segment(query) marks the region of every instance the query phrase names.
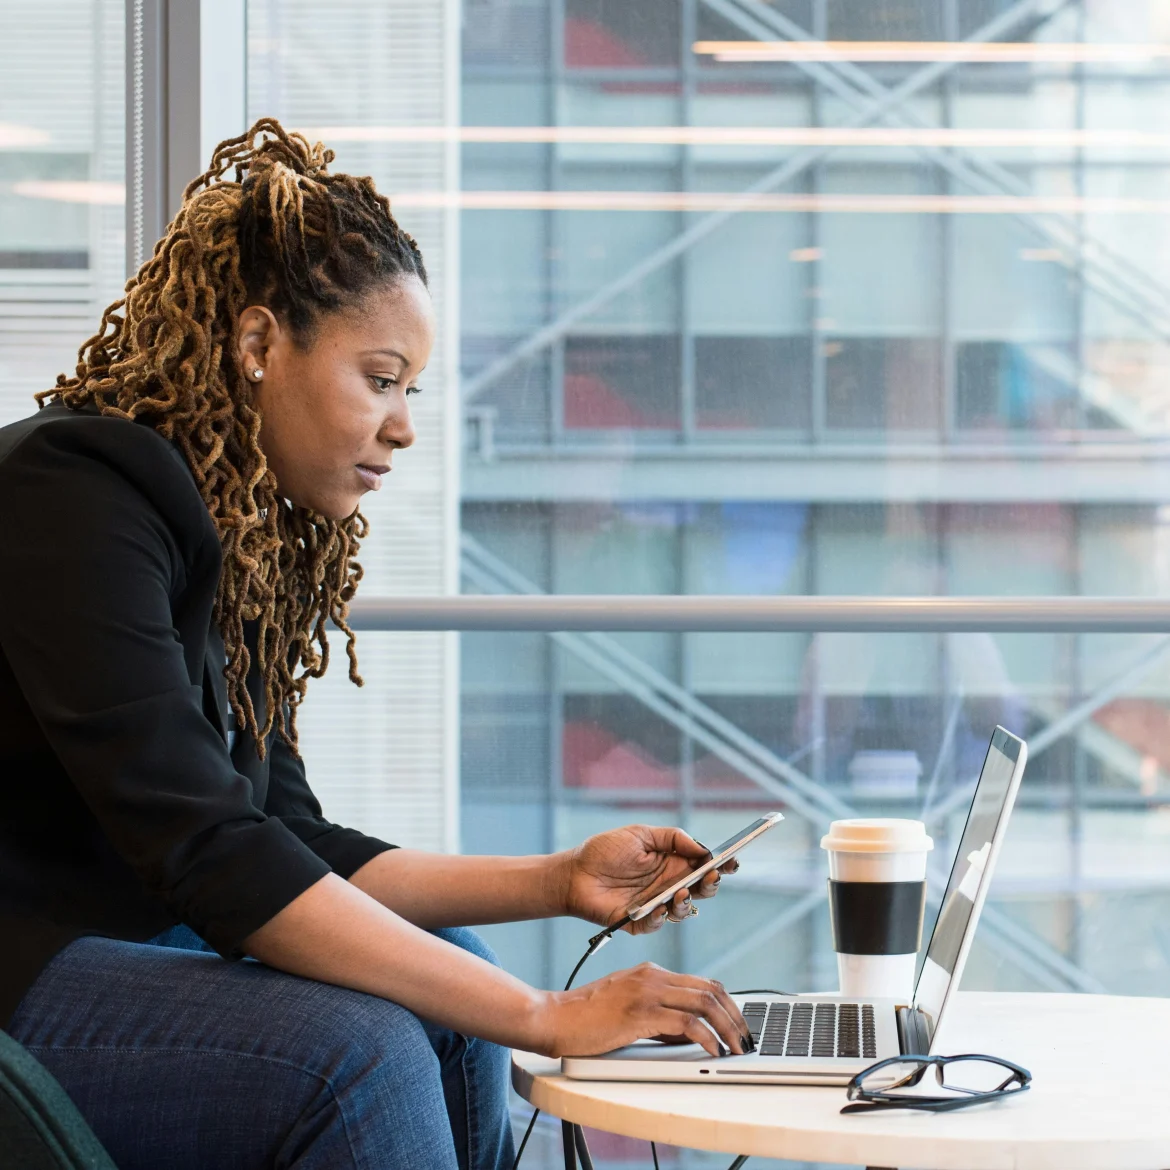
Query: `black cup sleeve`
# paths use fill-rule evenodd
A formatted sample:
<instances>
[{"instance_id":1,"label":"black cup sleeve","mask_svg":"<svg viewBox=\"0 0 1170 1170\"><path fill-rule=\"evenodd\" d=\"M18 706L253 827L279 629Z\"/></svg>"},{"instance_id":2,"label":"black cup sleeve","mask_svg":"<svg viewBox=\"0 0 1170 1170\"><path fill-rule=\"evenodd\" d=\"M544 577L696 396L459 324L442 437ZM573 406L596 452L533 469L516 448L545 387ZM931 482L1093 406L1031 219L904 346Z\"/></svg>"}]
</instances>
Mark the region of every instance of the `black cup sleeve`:
<instances>
[{"instance_id":1,"label":"black cup sleeve","mask_svg":"<svg viewBox=\"0 0 1170 1170\"><path fill-rule=\"evenodd\" d=\"M829 902L835 949L838 953L854 955L903 955L917 952L920 946L925 899L925 882L846 882L829 879Z\"/></svg>"}]
</instances>

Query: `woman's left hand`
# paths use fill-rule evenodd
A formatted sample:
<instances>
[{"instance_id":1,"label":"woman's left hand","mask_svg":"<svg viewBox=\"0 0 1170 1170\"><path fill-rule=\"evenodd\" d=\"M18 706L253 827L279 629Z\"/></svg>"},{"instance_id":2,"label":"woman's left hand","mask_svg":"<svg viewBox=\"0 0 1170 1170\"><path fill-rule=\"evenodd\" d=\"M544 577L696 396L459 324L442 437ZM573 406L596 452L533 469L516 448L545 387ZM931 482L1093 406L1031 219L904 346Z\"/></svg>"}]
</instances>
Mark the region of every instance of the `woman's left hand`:
<instances>
[{"instance_id":1,"label":"woman's left hand","mask_svg":"<svg viewBox=\"0 0 1170 1170\"><path fill-rule=\"evenodd\" d=\"M607 925L625 916L631 908L661 890L665 889L707 860L710 852L679 828L632 825L593 836L560 858L565 868L565 912L600 925ZM709 872L694 888L680 890L671 903L624 928L631 933L644 933L658 929L668 919L679 922L697 912L691 901L715 895L721 874L735 872L739 863L732 858L716 871Z\"/></svg>"}]
</instances>

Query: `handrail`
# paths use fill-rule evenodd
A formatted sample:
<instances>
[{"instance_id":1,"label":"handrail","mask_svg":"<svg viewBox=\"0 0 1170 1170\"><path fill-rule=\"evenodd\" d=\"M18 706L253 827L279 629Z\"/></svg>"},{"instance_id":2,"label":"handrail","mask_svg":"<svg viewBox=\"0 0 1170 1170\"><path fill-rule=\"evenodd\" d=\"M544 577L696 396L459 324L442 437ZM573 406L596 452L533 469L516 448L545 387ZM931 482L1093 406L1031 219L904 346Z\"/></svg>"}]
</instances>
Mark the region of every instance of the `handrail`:
<instances>
[{"instance_id":1,"label":"handrail","mask_svg":"<svg viewBox=\"0 0 1170 1170\"><path fill-rule=\"evenodd\" d=\"M350 625L363 630L775 632L875 632L1170 633L1170 598L1048 596L1023 598L983 597L733 596L721 595L568 595L508 596L466 595L442 597L359 597L350 604Z\"/></svg>"}]
</instances>

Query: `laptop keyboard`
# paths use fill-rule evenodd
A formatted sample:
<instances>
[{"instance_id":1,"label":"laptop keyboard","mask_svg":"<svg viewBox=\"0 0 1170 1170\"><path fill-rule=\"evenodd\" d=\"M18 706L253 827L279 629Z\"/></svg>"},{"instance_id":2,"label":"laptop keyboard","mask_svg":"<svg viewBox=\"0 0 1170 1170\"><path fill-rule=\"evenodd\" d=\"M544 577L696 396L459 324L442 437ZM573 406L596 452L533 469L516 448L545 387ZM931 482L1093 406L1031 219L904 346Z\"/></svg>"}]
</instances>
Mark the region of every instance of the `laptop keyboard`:
<instances>
[{"instance_id":1,"label":"laptop keyboard","mask_svg":"<svg viewBox=\"0 0 1170 1170\"><path fill-rule=\"evenodd\" d=\"M756 1053L763 1056L832 1057L876 1059L876 1041L873 1005L867 1004L824 1002L805 1003L750 1001L744 1004L742 1012L756 1046Z\"/></svg>"}]
</instances>

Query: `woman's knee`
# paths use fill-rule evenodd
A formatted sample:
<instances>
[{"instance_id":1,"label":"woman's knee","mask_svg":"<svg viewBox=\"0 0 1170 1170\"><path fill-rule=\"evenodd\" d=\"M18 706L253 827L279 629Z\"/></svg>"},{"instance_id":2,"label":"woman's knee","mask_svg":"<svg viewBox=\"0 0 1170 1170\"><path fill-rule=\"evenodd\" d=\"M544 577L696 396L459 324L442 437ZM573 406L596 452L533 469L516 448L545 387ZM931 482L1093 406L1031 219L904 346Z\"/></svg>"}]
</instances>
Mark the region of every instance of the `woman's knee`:
<instances>
[{"instance_id":1,"label":"woman's knee","mask_svg":"<svg viewBox=\"0 0 1170 1170\"><path fill-rule=\"evenodd\" d=\"M418 1059L429 1052L430 1044L424 1028L418 1017L402 1006L377 996L342 988L332 988L332 994L316 997L323 1010L312 1022L306 1019L301 1022L316 1038L323 1052L331 1052L332 1058L354 1070L359 1068L380 1069L383 1075L398 1076L416 1075L427 1061Z\"/></svg>"},{"instance_id":2,"label":"woman's knee","mask_svg":"<svg viewBox=\"0 0 1170 1170\"><path fill-rule=\"evenodd\" d=\"M437 928L433 933L444 940L500 968L501 964L494 951L478 933L467 927Z\"/></svg>"}]
</instances>

